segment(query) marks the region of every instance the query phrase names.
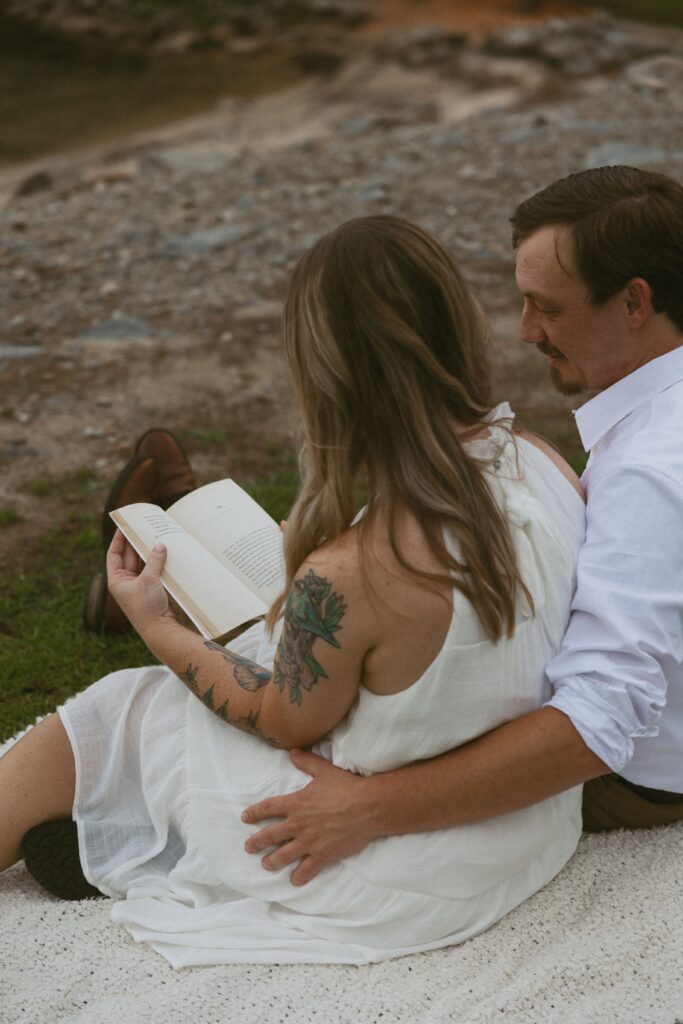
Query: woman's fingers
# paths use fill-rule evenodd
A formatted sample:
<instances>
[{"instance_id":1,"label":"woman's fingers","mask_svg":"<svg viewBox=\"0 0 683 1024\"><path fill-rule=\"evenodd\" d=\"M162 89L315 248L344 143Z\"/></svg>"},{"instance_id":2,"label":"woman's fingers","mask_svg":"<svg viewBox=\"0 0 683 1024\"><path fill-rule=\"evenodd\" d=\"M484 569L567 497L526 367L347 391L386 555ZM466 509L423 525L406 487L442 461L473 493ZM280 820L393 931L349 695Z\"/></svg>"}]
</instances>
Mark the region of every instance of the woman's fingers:
<instances>
[{"instance_id":1,"label":"woman's fingers","mask_svg":"<svg viewBox=\"0 0 683 1024\"><path fill-rule=\"evenodd\" d=\"M137 575L140 570L140 559L135 550L127 540L125 544L123 556L123 569L132 574Z\"/></svg>"},{"instance_id":2,"label":"woman's fingers","mask_svg":"<svg viewBox=\"0 0 683 1024\"><path fill-rule=\"evenodd\" d=\"M116 569L123 568L123 558L127 542L126 539L119 529L117 529L107 552L106 559L108 569Z\"/></svg>"},{"instance_id":3,"label":"woman's fingers","mask_svg":"<svg viewBox=\"0 0 683 1024\"><path fill-rule=\"evenodd\" d=\"M149 554L147 561L142 574L147 582L155 582L159 579L166 560L167 552L166 546L158 542Z\"/></svg>"}]
</instances>

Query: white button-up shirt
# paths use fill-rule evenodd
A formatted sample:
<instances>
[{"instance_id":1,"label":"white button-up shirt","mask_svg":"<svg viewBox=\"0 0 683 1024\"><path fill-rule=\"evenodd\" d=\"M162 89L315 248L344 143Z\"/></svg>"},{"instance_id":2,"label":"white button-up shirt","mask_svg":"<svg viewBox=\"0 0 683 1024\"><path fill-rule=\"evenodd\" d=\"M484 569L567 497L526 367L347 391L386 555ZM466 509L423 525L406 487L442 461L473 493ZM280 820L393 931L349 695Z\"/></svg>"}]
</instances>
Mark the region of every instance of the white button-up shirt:
<instances>
[{"instance_id":1,"label":"white button-up shirt","mask_svg":"<svg viewBox=\"0 0 683 1024\"><path fill-rule=\"evenodd\" d=\"M546 668L555 695L548 703L568 715L586 743L610 768L628 780L647 787L683 794L683 351L683 346L650 362L591 399L575 415L585 449L592 452L583 479L588 496L586 541L579 555L576 590L570 623L561 651Z\"/></svg>"}]
</instances>

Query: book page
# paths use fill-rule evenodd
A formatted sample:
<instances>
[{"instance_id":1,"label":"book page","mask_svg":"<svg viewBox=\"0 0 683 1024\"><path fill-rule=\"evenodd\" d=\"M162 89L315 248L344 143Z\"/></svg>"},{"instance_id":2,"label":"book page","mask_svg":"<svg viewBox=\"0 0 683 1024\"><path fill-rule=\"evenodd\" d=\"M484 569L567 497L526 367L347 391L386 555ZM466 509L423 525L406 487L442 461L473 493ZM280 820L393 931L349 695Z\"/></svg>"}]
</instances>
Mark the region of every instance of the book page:
<instances>
[{"instance_id":1,"label":"book page","mask_svg":"<svg viewBox=\"0 0 683 1024\"><path fill-rule=\"evenodd\" d=\"M219 637L246 621L265 614L267 606L194 538L165 512L156 506L138 502L111 513L112 518L141 557L146 561L153 546L160 541L166 545L168 554L161 576L161 581L206 639Z\"/></svg>"},{"instance_id":2,"label":"book page","mask_svg":"<svg viewBox=\"0 0 683 1024\"><path fill-rule=\"evenodd\" d=\"M174 504L169 511L174 520L195 536L200 543L269 607L284 587L285 577L281 530L278 525L244 490L231 480L221 480L197 489Z\"/></svg>"}]
</instances>

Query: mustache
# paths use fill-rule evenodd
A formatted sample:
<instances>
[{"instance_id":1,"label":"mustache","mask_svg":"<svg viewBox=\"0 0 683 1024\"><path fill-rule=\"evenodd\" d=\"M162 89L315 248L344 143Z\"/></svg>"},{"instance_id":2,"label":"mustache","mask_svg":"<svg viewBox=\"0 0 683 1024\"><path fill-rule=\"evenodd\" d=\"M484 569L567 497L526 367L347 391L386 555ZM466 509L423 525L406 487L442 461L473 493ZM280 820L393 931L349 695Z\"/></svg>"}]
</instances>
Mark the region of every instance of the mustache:
<instances>
[{"instance_id":1,"label":"mustache","mask_svg":"<svg viewBox=\"0 0 683 1024\"><path fill-rule=\"evenodd\" d=\"M553 357L562 358L562 353L551 345L546 341L537 344L537 350L547 357Z\"/></svg>"}]
</instances>

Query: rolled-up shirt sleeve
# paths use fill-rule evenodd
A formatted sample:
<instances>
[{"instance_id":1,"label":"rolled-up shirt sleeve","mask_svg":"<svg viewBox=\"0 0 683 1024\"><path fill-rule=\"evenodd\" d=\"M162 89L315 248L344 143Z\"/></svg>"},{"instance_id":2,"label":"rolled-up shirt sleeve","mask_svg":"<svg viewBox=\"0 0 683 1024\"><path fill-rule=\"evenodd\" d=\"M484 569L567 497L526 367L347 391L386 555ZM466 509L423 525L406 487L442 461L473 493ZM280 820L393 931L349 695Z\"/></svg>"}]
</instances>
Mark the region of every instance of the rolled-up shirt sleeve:
<instances>
[{"instance_id":1,"label":"rolled-up shirt sleeve","mask_svg":"<svg viewBox=\"0 0 683 1024\"><path fill-rule=\"evenodd\" d=\"M589 748L614 771L619 773L632 758L637 737L657 736L659 719L667 700L667 679L679 669L683 660L683 485L665 473L647 466L620 464L590 481L586 541L579 555L577 581L570 623L560 652L546 668L554 695L547 704L567 714Z\"/></svg>"}]
</instances>

